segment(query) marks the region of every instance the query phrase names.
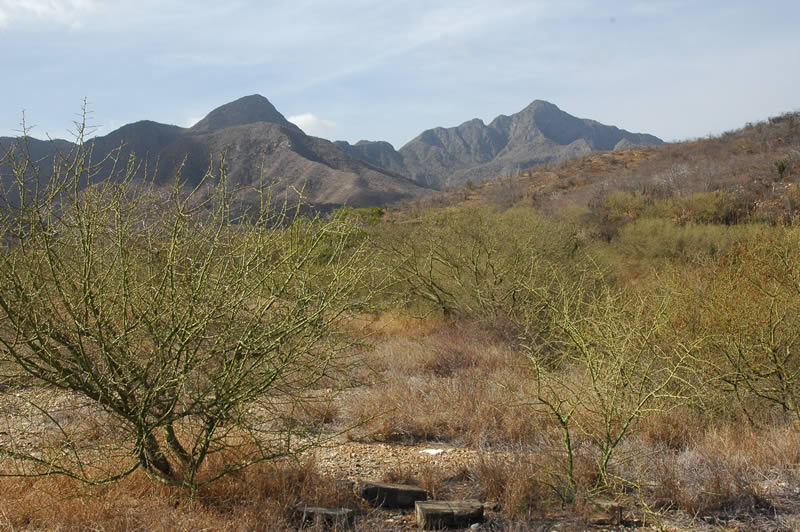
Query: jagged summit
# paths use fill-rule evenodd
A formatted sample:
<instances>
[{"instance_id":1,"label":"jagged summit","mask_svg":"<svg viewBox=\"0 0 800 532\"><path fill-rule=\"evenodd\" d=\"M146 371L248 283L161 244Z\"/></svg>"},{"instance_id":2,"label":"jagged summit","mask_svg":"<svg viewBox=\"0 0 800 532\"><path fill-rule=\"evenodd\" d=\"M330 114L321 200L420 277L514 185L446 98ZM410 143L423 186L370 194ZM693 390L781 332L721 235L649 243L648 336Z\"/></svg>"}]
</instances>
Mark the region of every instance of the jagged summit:
<instances>
[{"instance_id":1,"label":"jagged summit","mask_svg":"<svg viewBox=\"0 0 800 532\"><path fill-rule=\"evenodd\" d=\"M342 150L372 165L409 178L421 185L438 189L447 186L458 186L468 182L477 182L505 175L521 169L583 155L595 150L615 150L637 145L658 145L663 141L651 135L633 133L588 119L576 118L548 101L536 99L519 112L509 115L500 115L487 124L479 118L468 120L455 127L435 127L424 131L397 151L389 143L360 141L354 145L344 142L336 142Z\"/></svg>"},{"instance_id":2,"label":"jagged summit","mask_svg":"<svg viewBox=\"0 0 800 532\"><path fill-rule=\"evenodd\" d=\"M262 95L256 94L240 98L234 101L216 108L196 124L189 129L196 133L217 131L225 128L261 122L273 123L296 131L300 131L298 127L291 123Z\"/></svg>"}]
</instances>

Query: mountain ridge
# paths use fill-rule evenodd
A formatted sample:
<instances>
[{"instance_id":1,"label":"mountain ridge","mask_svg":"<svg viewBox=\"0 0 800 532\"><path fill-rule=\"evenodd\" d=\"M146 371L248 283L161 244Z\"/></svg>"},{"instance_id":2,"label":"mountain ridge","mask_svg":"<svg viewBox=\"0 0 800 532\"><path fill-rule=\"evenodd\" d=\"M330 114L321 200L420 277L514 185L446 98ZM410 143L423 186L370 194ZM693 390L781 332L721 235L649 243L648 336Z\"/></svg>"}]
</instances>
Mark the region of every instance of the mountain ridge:
<instances>
[{"instance_id":1,"label":"mountain ridge","mask_svg":"<svg viewBox=\"0 0 800 532\"><path fill-rule=\"evenodd\" d=\"M539 164L558 161L600 150L623 149L639 145L657 145L664 142L651 135L634 133L587 119L576 118L544 100L535 100L519 112L509 115L499 115L487 124L479 118L470 119L454 127L436 127L425 130L398 150L386 141L333 142L306 134L282 114L263 95L253 94L219 106L189 128L143 120L134 122L91 140L98 159L116 149L124 156L134 154L148 162L148 173L158 183L172 182L179 167L190 184L200 179L213 159L224 152L229 179L236 184L271 183L281 190L303 190L308 201L317 205L349 204L355 206L379 205L419 197L428 190L484 181ZM44 161L57 147L37 140L36 151ZM14 139L0 137L0 145L10 145ZM59 150L69 143L59 140Z\"/></svg>"},{"instance_id":2,"label":"mountain ridge","mask_svg":"<svg viewBox=\"0 0 800 532\"><path fill-rule=\"evenodd\" d=\"M347 153L328 140L306 135L300 128L290 122L262 95L249 95L216 108L191 127L187 128L145 120L127 124L107 134L86 141L92 148L93 161L102 162L99 175L111 175L116 160L126 161L133 154L146 164L139 166L137 177L149 177L156 185L172 186L177 171L189 186L198 183L209 169L219 168L221 154L224 154L226 174L232 185L249 188L252 192L242 192L240 199L245 203L259 201L256 189L262 186L270 186L275 196L296 195L301 191L305 201L323 209L344 205L359 207L378 205L415 198L425 194L426 190L404 176L370 164ZM46 172L57 152L68 152L74 145L66 141L49 142L34 140L35 158ZM6 149L19 139L0 138L0 150ZM7 168L0 167L0 173L6 173Z\"/></svg>"},{"instance_id":3,"label":"mountain ridge","mask_svg":"<svg viewBox=\"0 0 800 532\"><path fill-rule=\"evenodd\" d=\"M643 145L661 145L664 141L652 135L631 132L592 120L573 117L548 101L536 99L520 111L511 115L499 115L487 124L479 118L470 119L454 127L436 127L425 130L398 150L381 141L360 141L354 145L341 141L336 142L343 150L371 164L405 175L421 185L437 189L452 186L461 186L469 182L480 182L544 163L555 162L597 151L609 151Z\"/></svg>"}]
</instances>

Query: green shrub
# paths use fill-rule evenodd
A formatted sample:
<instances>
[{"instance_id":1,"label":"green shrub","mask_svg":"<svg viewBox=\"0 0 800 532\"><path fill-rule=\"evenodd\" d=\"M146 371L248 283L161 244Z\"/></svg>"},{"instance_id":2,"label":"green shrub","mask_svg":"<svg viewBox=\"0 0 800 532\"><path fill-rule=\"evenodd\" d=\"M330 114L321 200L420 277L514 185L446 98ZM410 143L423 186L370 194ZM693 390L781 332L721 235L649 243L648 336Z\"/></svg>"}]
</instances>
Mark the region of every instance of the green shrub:
<instances>
[{"instance_id":1,"label":"green shrub","mask_svg":"<svg viewBox=\"0 0 800 532\"><path fill-rule=\"evenodd\" d=\"M696 193L684 196L677 196L656 202L647 214L647 216L669 218L678 223L717 224L724 224L729 225L738 223L745 220L750 213L750 206L747 201L743 201L726 191L718 190L713 192L703 193Z\"/></svg>"},{"instance_id":2,"label":"green shrub","mask_svg":"<svg viewBox=\"0 0 800 532\"><path fill-rule=\"evenodd\" d=\"M752 421L765 418L764 413L777 406L784 415L796 422L800 417L800 232L796 229L777 229L770 233L765 233L736 248L729 260L716 263L710 262L693 276L690 284L683 282L684 304L688 316L680 329L693 331L696 336L704 338L707 346L703 360L718 386L731 402L739 405L743 414Z\"/></svg>"},{"instance_id":3,"label":"green shrub","mask_svg":"<svg viewBox=\"0 0 800 532\"><path fill-rule=\"evenodd\" d=\"M618 239L615 246L627 258L644 262L653 261L657 262L670 259L686 262L707 257L720 257L728 255L735 244L747 241L764 229L761 225L744 225L730 226L715 224L705 224L689 223L682 225L677 225L671 220L660 218L643 218L627 225L620 229Z\"/></svg>"},{"instance_id":4,"label":"green shrub","mask_svg":"<svg viewBox=\"0 0 800 532\"><path fill-rule=\"evenodd\" d=\"M590 204L590 212L587 218L593 232L598 238L610 242L617 234L620 228L629 222L638 218L647 210L650 202L648 198L637 192L628 192L616 190Z\"/></svg>"},{"instance_id":5,"label":"green shrub","mask_svg":"<svg viewBox=\"0 0 800 532\"><path fill-rule=\"evenodd\" d=\"M543 276L549 267L570 268L580 243L576 235L564 225L541 216L531 209L519 208L501 212L488 208L473 208L455 211L445 210L427 210L412 222L385 224L376 228L372 238L380 261L394 269L395 291L409 305L440 311L446 315L493 317L513 313L521 302L521 283L537 271Z\"/></svg>"}]
</instances>

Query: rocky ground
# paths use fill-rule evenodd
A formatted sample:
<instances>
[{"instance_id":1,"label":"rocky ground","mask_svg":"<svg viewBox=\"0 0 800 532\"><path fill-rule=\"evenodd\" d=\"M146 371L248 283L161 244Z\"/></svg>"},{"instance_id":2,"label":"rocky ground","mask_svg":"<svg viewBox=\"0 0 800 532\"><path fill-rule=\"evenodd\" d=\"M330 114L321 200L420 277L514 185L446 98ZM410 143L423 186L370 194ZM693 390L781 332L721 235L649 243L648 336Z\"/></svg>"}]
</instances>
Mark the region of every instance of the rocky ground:
<instances>
[{"instance_id":1,"label":"rocky ground","mask_svg":"<svg viewBox=\"0 0 800 532\"><path fill-rule=\"evenodd\" d=\"M765 486L763 494L773 500L785 502L768 511L764 508L753 508L753 513L700 518L666 508L655 514L633 501L623 501L618 510L614 509L609 500L586 504L580 512L555 510L545 515L538 515L516 523L509 522L499 510L497 501L484 500L485 519L482 523L474 525L473 529L499 531L547 530L552 531L597 530L700 530L704 531L751 530L799 530L800 516L791 508L796 508L799 490L786 486ZM393 480L404 477L415 479L437 498L448 500L475 498L478 494L472 476L479 461L488 457L513 460L513 453L479 450L432 443L404 444L345 442L328 445L316 451L316 465L328 475L356 484L362 481ZM376 509L355 519L357 530L418 530L413 510L390 510ZM425 478L434 478L432 487L426 485Z\"/></svg>"}]
</instances>

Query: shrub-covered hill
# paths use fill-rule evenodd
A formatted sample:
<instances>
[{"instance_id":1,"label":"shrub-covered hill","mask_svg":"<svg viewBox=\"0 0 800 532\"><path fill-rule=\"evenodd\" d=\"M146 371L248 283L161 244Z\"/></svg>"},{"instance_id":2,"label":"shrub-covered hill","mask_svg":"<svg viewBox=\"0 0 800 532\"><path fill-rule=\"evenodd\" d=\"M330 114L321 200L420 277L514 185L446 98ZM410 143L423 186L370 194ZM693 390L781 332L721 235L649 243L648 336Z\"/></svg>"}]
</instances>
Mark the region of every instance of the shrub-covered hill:
<instances>
[{"instance_id":1,"label":"shrub-covered hill","mask_svg":"<svg viewBox=\"0 0 800 532\"><path fill-rule=\"evenodd\" d=\"M492 204L506 206L521 204L530 205L550 214L557 214L577 208L587 214L599 232L611 237L622 223L655 213L681 223L692 221L732 224L748 221L794 224L800 215L800 193L796 182L800 180L800 113L789 113L718 136L651 147L637 147L624 151L594 153L558 164L538 166L476 186L471 184L459 189L451 189L420 201L426 205L447 205Z\"/></svg>"}]
</instances>

